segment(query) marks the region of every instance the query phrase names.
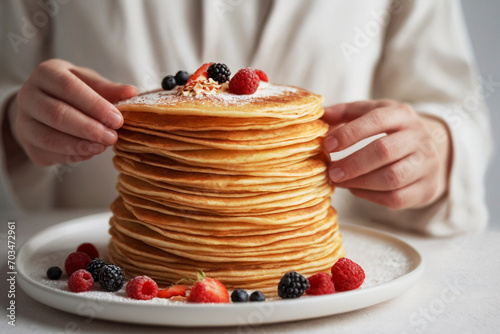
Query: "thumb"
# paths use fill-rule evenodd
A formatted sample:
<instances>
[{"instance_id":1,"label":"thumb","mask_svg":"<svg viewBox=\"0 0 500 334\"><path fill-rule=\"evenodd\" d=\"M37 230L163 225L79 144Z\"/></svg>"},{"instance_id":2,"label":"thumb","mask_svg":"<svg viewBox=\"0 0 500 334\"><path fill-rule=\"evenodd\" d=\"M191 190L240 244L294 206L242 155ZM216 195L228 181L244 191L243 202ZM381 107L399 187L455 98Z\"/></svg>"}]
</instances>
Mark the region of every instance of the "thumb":
<instances>
[{"instance_id":1,"label":"thumb","mask_svg":"<svg viewBox=\"0 0 500 334\"><path fill-rule=\"evenodd\" d=\"M92 69L80 67L75 67L71 69L71 72L95 91L100 95L107 100L112 103L125 99L130 98L138 94L138 90L136 87L129 85L124 85L110 81L109 79L105 78Z\"/></svg>"}]
</instances>

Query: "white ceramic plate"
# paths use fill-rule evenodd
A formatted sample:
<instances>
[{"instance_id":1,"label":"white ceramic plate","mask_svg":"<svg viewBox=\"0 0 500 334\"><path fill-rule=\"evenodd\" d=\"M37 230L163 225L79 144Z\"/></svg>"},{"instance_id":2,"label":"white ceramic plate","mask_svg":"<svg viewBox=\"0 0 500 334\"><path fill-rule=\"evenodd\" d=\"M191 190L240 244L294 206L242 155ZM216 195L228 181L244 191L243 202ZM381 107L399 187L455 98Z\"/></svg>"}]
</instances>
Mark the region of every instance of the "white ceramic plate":
<instances>
[{"instance_id":1,"label":"white ceramic plate","mask_svg":"<svg viewBox=\"0 0 500 334\"><path fill-rule=\"evenodd\" d=\"M116 293L100 291L92 291L81 293L73 293L68 290L66 273L57 281L51 281L46 278L46 270L53 265L64 267L64 259L69 253L74 251L81 242L93 242L101 252L101 257L106 258L106 245L109 239L108 230L109 212L85 217L66 222L47 229L30 238L20 249L17 260L18 280L20 287L33 298L49 306L74 314L121 322L176 326L242 326L300 320L336 314L364 308L383 302L400 295L415 284L423 272L423 263L420 254L411 246L396 236L354 225L342 224L341 228L348 257L362 266L366 275L365 281L359 289L322 296L307 296L292 300L273 300L259 303L225 304L195 304L176 302L158 298L148 301L141 301L128 299L123 289Z\"/></svg>"}]
</instances>

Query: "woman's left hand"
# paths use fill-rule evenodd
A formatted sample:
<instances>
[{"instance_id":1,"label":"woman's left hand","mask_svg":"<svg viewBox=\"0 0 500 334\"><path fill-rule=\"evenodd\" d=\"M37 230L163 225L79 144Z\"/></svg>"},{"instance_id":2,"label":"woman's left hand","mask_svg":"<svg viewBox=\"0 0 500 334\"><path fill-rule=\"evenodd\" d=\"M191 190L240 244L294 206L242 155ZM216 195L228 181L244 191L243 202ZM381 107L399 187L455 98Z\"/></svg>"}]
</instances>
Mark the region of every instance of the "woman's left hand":
<instances>
[{"instance_id":1,"label":"woman's left hand","mask_svg":"<svg viewBox=\"0 0 500 334\"><path fill-rule=\"evenodd\" d=\"M356 196L395 209L417 208L432 204L447 191L451 157L452 153L450 134L445 123L433 117L418 115L410 105L391 100L371 100L339 104L325 108L323 120L333 126L323 143L324 150L328 153L340 151L365 138L385 132L388 135L377 139L358 151L340 160L331 162L328 170L329 178L335 186L348 189Z\"/></svg>"}]
</instances>

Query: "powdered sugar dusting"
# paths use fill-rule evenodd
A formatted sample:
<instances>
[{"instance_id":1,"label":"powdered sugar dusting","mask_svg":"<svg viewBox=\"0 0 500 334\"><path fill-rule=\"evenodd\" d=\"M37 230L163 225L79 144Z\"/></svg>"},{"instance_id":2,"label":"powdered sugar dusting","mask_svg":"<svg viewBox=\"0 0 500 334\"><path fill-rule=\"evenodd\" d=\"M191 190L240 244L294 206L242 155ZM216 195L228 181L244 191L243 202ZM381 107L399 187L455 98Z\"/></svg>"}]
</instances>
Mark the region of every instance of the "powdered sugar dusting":
<instances>
[{"instance_id":1,"label":"powdered sugar dusting","mask_svg":"<svg viewBox=\"0 0 500 334\"><path fill-rule=\"evenodd\" d=\"M254 102L261 102L272 97L286 96L299 91L295 87L271 84L261 81L258 89L254 94L246 95L239 95L230 93L227 89L227 87L217 94L202 94L194 96L186 96L177 94L181 89L179 86L169 91L161 90L142 94L132 98L118 102L117 106L128 104L136 104L152 106L163 105L181 105L184 103L192 103L194 100L196 103L205 104L235 106L239 106Z\"/></svg>"}]
</instances>

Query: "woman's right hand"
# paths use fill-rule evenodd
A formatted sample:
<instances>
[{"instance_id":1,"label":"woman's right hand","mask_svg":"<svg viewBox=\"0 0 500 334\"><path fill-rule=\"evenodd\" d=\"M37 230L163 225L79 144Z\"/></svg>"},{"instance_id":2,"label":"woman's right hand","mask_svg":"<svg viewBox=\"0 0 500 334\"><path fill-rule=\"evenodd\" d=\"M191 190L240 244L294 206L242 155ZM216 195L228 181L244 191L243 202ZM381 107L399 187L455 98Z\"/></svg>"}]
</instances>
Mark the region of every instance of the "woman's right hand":
<instances>
[{"instance_id":1,"label":"woman's right hand","mask_svg":"<svg viewBox=\"0 0 500 334\"><path fill-rule=\"evenodd\" d=\"M137 94L137 89L132 86L118 84L107 80L91 69L76 66L66 61L58 59L52 59L41 63L36 67L9 106L9 116L13 125L12 131L18 142L32 161L38 165L47 166L57 164L69 164L89 159L95 155L102 153L107 147L114 144L117 139L117 131L123 124L123 116L112 103L122 99L129 98Z\"/></svg>"}]
</instances>

